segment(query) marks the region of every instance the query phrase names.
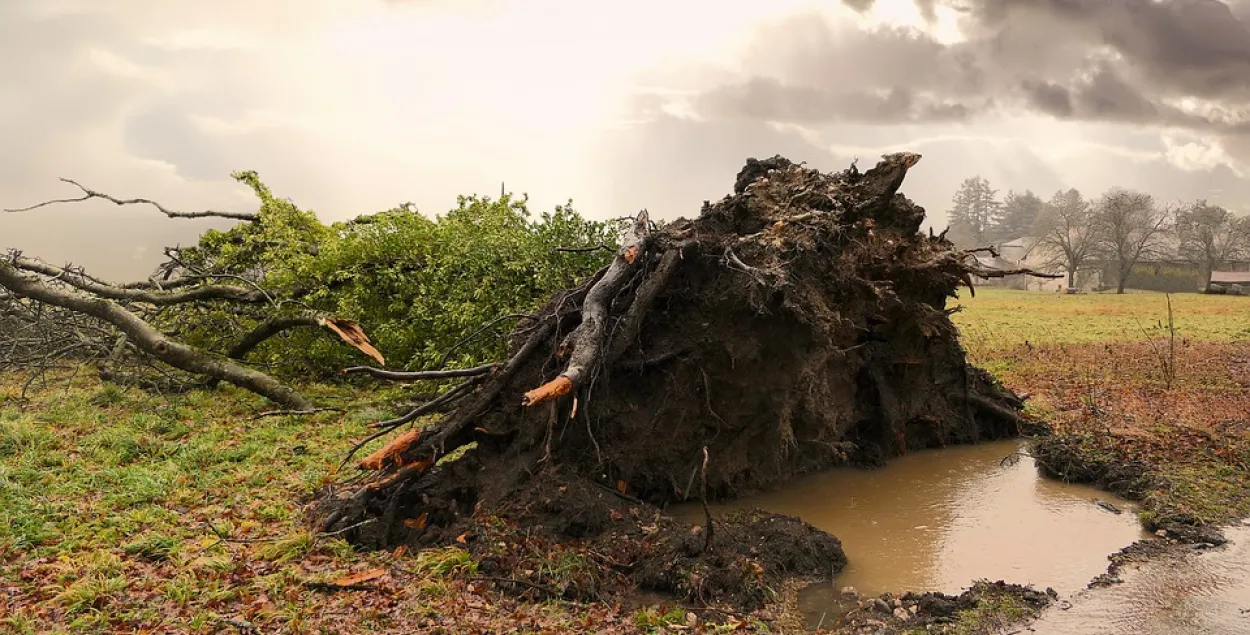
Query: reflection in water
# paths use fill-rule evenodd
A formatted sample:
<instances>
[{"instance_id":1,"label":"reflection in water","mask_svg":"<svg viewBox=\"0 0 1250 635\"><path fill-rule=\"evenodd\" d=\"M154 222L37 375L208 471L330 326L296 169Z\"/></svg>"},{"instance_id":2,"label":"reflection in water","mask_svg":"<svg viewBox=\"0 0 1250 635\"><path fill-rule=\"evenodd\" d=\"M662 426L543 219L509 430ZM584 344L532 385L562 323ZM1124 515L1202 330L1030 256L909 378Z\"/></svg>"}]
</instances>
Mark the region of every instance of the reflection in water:
<instances>
[{"instance_id":1,"label":"reflection in water","mask_svg":"<svg viewBox=\"0 0 1250 635\"><path fill-rule=\"evenodd\" d=\"M1231 543L1220 549L1152 560L1133 568L1122 569L1119 575L1123 583L1080 593L1066 610L1060 607L1049 609L1031 628L1039 635L1205 635L1250 633L1250 526L1225 531Z\"/></svg>"},{"instance_id":2,"label":"reflection in water","mask_svg":"<svg viewBox=\"0 0 1250 635\"><path fill-rule=\"evenodd\" d=\"M819 584L804 591L799 600L809 617L840 613L838 588L851 585L863 594L914 591L958 593L980 577L1053 588L1061 594L1074 593L1106 569L1108 555L1145 536L1129 503L1097 490L1041 478L1029 457L1004 465L1001 460L1021 447L1019 442L1007 441L926 451L895 459L879 470L837 469L801 479L777 491L714 506L714 512L753 507L798 517L840 538L850 563L831 585ZM701 522L701 507L686 505L670 511L693 522ZM1095 499L1111 502L1125 512L1118 516L1093 504Z\"/></svg>"}]
</instances>

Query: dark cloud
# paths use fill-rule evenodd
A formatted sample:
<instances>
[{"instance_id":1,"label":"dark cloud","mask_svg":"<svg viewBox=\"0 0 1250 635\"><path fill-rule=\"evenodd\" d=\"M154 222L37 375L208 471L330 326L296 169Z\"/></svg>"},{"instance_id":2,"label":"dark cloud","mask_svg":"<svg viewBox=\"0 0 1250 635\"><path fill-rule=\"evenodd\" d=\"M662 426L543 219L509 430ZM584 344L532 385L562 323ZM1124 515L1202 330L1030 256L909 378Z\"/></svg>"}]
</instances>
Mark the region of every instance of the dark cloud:
<instances>
[{"instance_id":1,"label":"dark cloud","mask_svg":"<svg viewBox=\"0 0 1250 635\"><path fill-rule=\"evenodd\" d=\"M1085 32L1094 36L1096 42L1113 48L1124 57L1124 61L1162 89L1179 94L1192 94L1210 98L1233 96L1244 99L1250 92L1250 27L1233 12L1227 3L1216 0L970 0L971 14L988 26L1002 28L1014 22L1025 21L1040 13L1061 19L1077 33Z\"/></svg>"},{"instance_id":2,"label":"dark cloud","mask_svg":"<svg viewBox=\"0 0 1250 635\"><path fill-rule=\"evenodd\" d=\"M908 87L896 86L876 92L859 89L844 90L785 84L773 78L757 77L740 84L719 87L701 95L696 106L711 115L808 124L837 120L865 123L891 123L903 121L925 122L961 120L973 112L983 109L983 104L969 105L926 94L918 94Z\"/></svg>"},{"instance_id":3,"label":"dark cloud","mask_svg":"<svg viewBox=\"0 0 1250 635\"><path fill-rule=\"evenodd\" d=\"M982 114L1040 113L1059 119L1186 129L1195 133L1219 135L1228 149L1243 149L1237 158L1250 165L1250 75L1250 1L1232 5L1216 0L945 0L944 4L960 9L964 40L947 46L920 30L907 28L847 29L808 15L759 30L757 43L743 61L746 76L707 91L695 103L707 116L788 122L807 125L848 120L870 124L964 121ZM857 12L871 9L872 0L843 0ZM1182 109L1181 102L1196 97L1206 102Z\"/></svg>"}]
</instances>

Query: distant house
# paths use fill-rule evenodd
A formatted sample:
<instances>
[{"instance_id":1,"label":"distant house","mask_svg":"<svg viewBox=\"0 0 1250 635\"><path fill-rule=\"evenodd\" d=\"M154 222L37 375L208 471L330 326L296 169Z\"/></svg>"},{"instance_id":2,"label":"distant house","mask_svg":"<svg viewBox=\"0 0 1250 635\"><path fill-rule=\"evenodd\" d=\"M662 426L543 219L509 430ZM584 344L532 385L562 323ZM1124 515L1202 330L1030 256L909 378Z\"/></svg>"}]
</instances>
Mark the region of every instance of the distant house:
<instances>
[{"instance_id":1,"label":"distant house","mask_svg":"<svg viewBox=\"0 0 1250 635\"><path fill-rule=\"evenodd\" d=\"M1213 271L1211 277L1211 284L1230 285L1237 285L1250 286L1250 271Z\"/></svg>"},{"instance_id":2,"label":"distant house","mask_svg":"<svg viewBox=\"0 0 1250 635\"><path fill-rule=\"evenodd\" d=\"M1142 256L1136 264L1126 286L1132 289L1177 292L1193 292L1201 290L1205 283L1203 267L1178 257L1179 241L1173 236L1166 236L1157 250ZM1001 257L995 269L1027 268L1046 273L1066 274L1066 270L1058 264L1063 260L1036 237L1021 237L994 245ZM1076 274L1076 287L1081 290L1112 289L1118 285L1118 263L1104 259L1089 258ZM986 285L1044 291L1062 291L1068 287L1066 276L1056 279L1043 279L1021 276L985 281ZM1212 283L1218 285L1250 285L1250 260L1226 262L1219 271L1213 272Z\"/></svg>"}]
</instances>

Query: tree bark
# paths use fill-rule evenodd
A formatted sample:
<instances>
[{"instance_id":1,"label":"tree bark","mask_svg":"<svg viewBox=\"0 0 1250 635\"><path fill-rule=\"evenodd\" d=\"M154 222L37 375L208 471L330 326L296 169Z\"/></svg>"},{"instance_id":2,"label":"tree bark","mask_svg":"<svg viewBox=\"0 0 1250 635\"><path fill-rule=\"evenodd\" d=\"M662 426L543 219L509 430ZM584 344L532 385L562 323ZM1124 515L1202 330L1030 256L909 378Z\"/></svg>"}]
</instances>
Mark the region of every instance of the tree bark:
<instances>
[{"instance_id":1,"label":"tree bark","mask_svg":"<svg viewBox=\"0 0 1250 635\"><path fill-rule=\"evenodd\" d=\"M260 303L268 299L261 290L229 285L202 285L184 291L166 292L154 292L141 288L110 285L81 273L50 265L29 258L17 257L10 262L17 268L54 278L83 291L108 299L140 302L160 306L166 306L204 300L219 299L250 303Z\"/></svg>"},{"instance_id":2,"label":"tree bark","mask_svg":"<svg viewBox=\"0 0 1250 635\"><path fill-rule=\"evenodd\" d=\"M565 370L556 378L526 393L522 398L522 406L534 406L570 393L587 380L589 375L600 365L605 355L605 335L609 310L608 305L626 282L630 280L650 242L649 217L645 210L635 219L630 231L625 232L616 257L601 280L592 287L587 296L582 309L582 322L569 337L572 348L569 362Z\"/></svg>"},{"instance_id":3,"label":"tree bark","mask_svg":"<svg viewBox=\"0 0 1250 635\"><path fill-rule=\"evenodd\" d=\"M317 316L307 315L292 316L271 318L263 322L250 332L226 353L231 359L244 360L251 351L268 339L288 329L306 326L320 326L321 322Z\"/></svg>"},{"instance_id":4,"label":"tree bark","mask_svg":"<svg viewBox=\"0 0 1250 635\"><path fill-rule=\"evenodd\" d=\"M114 301L97 297L87 297L75 291L58 289L33 276L22 273L10 262L0 260L0 285L18 295L87 315L113 325L126 335L140 350L175 368L230 383L263 396L279 405L296 410L308 410L313 408L313 403L293 389L266 374L214 357L179 342L169 339L146 322Z\"/></svg>"}]
</instances>

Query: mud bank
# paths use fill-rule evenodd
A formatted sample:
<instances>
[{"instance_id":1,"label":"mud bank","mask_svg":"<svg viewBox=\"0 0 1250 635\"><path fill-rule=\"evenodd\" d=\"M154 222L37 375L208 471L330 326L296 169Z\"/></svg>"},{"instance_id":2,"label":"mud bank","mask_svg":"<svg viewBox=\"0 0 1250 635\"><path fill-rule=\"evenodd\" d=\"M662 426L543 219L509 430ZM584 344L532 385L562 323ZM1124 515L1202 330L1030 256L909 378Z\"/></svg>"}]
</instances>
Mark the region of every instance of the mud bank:
<instances>
[{"instance_id":1,"label":"mud bank","mask_svg":"<svg viewBox=\"0 0 1250 635\"><path fill-rule=\"evenodd\" d=\"M1040 438L1033 443L1031 453L1046 475L1069 482L1090 484L1138 503L1144 508L1140 518L1147 530L1158 532L1161 537L1175 539L1187 543L1220 545L1226 541L1221 529L1216 523L1204 522L1188 511L1185 493L1172 491L1172 485L1155 464L1149 461L1130 457L1126 449L1111 435L1098 436L1064 434Z\"/></svg>"}]
</instances>

